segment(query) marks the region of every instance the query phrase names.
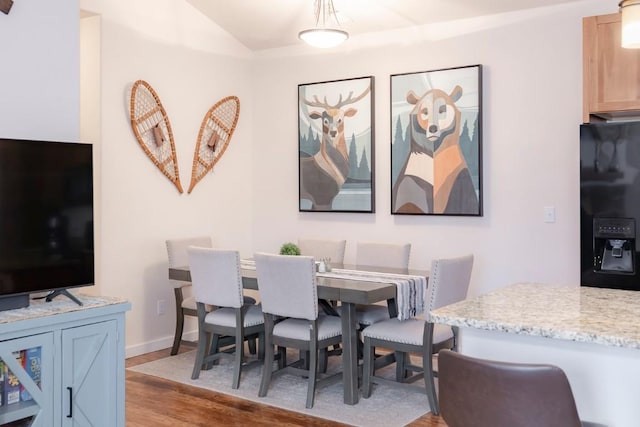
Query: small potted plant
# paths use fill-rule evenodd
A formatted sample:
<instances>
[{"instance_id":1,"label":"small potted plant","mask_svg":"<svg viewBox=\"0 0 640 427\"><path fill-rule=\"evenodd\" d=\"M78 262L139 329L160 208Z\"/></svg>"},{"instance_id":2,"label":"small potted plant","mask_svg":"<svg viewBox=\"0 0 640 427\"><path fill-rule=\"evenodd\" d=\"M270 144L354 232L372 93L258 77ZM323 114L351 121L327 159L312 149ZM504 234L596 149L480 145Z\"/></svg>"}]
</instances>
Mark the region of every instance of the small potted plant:
<instances>
[{"instance_id":1,"label":"small potted plant","mask_svg":"<svg viewBox=\"0 0 640 427\"><path fill-rule=\"evenodd\" d=\"M283 255L301 255L300 249L299 248L296 244L289 242L287 242L282 245L280 249L280 254Z\"/></svg>"}]
</instances>

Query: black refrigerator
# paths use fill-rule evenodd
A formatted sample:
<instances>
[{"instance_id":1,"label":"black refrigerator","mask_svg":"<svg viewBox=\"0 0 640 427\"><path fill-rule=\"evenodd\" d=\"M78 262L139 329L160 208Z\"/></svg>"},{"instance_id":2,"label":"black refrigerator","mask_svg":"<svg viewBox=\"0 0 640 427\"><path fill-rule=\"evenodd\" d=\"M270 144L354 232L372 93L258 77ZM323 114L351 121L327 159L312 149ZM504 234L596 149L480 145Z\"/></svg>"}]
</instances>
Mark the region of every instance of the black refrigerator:
<instances>
[{"instance_id":1,"label":"black refrigerator","mask_svg":"<svg viewBox=\"0 0 640 427\"><path fill-rule=\"evenodd\" d=\"M636 246L639 241L637 232L640 225L640 121L626 122L583 124L580 128L580 157L581 285L630 290L640 290L640 257Z\"/></svg>"}]
</instances>

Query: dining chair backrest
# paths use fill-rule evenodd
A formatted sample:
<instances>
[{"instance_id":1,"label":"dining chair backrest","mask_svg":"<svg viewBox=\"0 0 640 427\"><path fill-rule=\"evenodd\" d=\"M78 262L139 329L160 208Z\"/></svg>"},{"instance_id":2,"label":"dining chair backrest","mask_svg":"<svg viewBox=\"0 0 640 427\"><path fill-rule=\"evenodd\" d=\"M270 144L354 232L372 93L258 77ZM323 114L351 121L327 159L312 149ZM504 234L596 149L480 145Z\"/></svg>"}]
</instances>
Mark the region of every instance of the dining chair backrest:
<instances>
[{"instance_id":1,"label":"dining chair backrest","mask_svg":"<svg viewBox=\"0 0 640 427\"><path fill-rule=\"evenodd\" d=\"M411 244L396 244L372 242L357 242L356 264L359 266L374 266L387 268L408 269L411 248Z\"/></svg>"},{"instance_id":2,"label":"dining chair backrest","mask_svg":"<svg viewBox=\"0 0 640 427\"><path fill-rule=\"evenodd\" d=\"M263 312L280 316L311 320L315 320L318 316L317 289L314 258L307 256L273 255L274 254L256 253L254 257L256 265L257 278Z\"/></svg>"},{"instance_id":3,"label":"dining chair backrest","mask_svg":"<svg viewBox=\"0 0 640 427\"><path fill-rule=\"evenodd\" d=\"M440 259L436 259L432 261L427 290L427 298L425 306L425 318L430 322L430 311L457 302L464 300L467 296L473 264L473 255L466 255L458 258Z\"/></svg>"},{"instance_id":4,"label":"dining chair backrest","mask_svg":"<svg viewBox=\"0 0 640 427\"><path fill-rule=\"evenodd\" d=\"M324 258L330 258L331 263L343 264L345 254L346 240L299 239L298 244L302 255L307 256L311 256L318 260Z\"/></svg>"},{"instance_id":5,"label":"dining chair backrest","mask_svg":"<svg viewBox=\"0 0 640 427\"><path fill-rule=\"evenodd\" d=\"M211 237L207 236L198 236L198 237L174 239L167 240L166 242L168 257L168 264L170 268L187 266L189 262L187 250L189 246L206 247L210 248L213 246Z\"/></svg>"},{"instance_id":6,"label":"dining chair backrest","mask_svg":"<svg viewBox=\"0 0 640 427\"><path fill-rule=\"evenodd\" d=\"M240 266L240 256L238 251L230 250L224 250L191 246L187 249L193 290L196 301L215 306L239 308L243 306L242 281Z\"/></svg>"},{"instance_id":7,"label":"dining chair backrest","mask_svg":"<svg viewBox=\"0 0 640 427\"><path fill-rule=\"evenodd\" d=\"M565 373L558 367L551 365L510 363L474 358L448 350L440 350L438 359L440 410L443 418L449 427L464 427L468 426L483 427L505 426L514 427L580 427L581 425L573 394Z\"/></svg>"}]
</instances>

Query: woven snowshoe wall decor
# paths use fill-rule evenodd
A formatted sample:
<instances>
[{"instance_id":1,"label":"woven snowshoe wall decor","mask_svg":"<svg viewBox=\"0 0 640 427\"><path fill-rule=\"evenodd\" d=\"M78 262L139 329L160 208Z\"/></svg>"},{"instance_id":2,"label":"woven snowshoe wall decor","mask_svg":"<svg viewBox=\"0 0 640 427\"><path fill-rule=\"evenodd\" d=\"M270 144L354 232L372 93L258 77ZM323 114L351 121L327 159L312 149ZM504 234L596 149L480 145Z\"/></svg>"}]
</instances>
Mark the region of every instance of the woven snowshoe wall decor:
<instances>
[{"instance_id":1,"label":"woven snowshoe wall decor","mask_svg":"<svg viewBox=\"0 0 640 427\"><path fill-rule=\"evenodd\" d=\"M196 184L207 174L220 159L226 150L230 142L239 118L240 104L239 98L235 96L228 96L217 102L206 114L202 122L197 140L194 156L191 182L187 193L191 193Z\"/></svg>"},{"instance_id":2,"label":"woven snowshoe wall decor","mask_svg":"<svg viewBox=\"0 0 640 427\"><path fill-rule=\"evenodd\" d=\"M166 112L155 90L146 82L138 79L132 86L130 97L130 118L132 128L138 142L146 154L161 172L175 185L179 192L184 193L180 181L178 165L172 129Z\"/></svg>"}]
</instances>

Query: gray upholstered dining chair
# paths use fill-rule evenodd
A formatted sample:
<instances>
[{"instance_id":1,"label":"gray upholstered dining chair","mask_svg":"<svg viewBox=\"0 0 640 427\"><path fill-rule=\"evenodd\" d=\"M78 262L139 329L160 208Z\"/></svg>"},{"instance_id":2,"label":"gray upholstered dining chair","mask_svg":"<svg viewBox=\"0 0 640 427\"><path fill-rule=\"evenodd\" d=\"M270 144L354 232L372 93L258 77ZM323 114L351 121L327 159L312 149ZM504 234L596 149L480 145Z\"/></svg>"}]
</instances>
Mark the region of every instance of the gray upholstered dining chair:
<instances>
[{"instance_id":1,"label":"gray upholstered dining chair","mask_svg":"<svg viewBox=\"0 0 640 427\"><path fill-rule=\"evenodd\" d=\"M317 383L332 377L318 373L319 350L340 343L342 338L341 319L334 316L318 316L318 300L314 258L305 256L292 256L258 253L254 255L256 266L258 284L265 321L265 355L259 397L266 397L273 374L288 372L308 377L306 408L313 407ZM308 353L307 360L301 359L289 365L286 364L286 350L289 346ZM280 358L277 371L273 373L274 356L274 346L278 346ZM303 369L307 364L309 369Z\"/></svg>"},{"instance_id":2,"label":"gray upholstered dining chair","mask_svg":"<svg viewBox=\"0 0 640 427\"><path fill-rule=\"evenodd\" d=\"M357 242L356 262L357 266L369 266L404 270L408 270L411 248L411 244L398 244L371 242ZM389 313L386 301L377 304L361 305L356 306L356 321L363 327L368 326L380 321L389 319Z\"/></svg>"},{"instance_id":3,"label":"gray upholstered dining chair","mask_svg":"<svg viewBox=\"0 0 640 427\"><path fill-rule=\"evenodd\" d=\"M170 280L174 288L176 316L174 339L171 351L171 355L176 355L182 342L182 338L184 326L185 316L190 316L197 317L197 308L195 300L192 294L190 282L186 282ZM196 236L198 237L171 239L165 241L168 255L168 264L169 268L182 267L188 265L188 258L187 247L192 246L212 248L212 239L208 236ZM255 304L255 299L248 296L244 296L245 304Z\"/></svg>"},{"instance_id":4,"label":"gray upholstered dining chair","mask_svg":"<svg viewBox=\"0 0 640 427\"><path fill-rule=\"evenodd\" d=\"M370 397L373 383L398 385L404 387L417 387L411 383L423 376L425 385L424 391L427 395L432 412L437 415L439 411L437 397L435 389L432 356L442 349L456 348L456 338L450 326L431 323L430 311L465 299L468 290L473 263L473 255L467 255L459 258L437 259L432 262L425 304L425 319L413 318L402 322L395 318L376 323L364 329L362 333L364 340L364 365L362 393L365 398ZM374 353L377 346L395 351L399 383L374 376ZM417 354L422 356L422 366L410 365L407 354ZM411 372L420 372L410 377L406 375Z\"/></svg>"},{"instance_id":5,"label":"gray upholstered dining chair","mask_svg":"<svg viewBox=\"0 0 640 427\"><path fill-rule=\"evenodd\" d=\"M259 359L263 356L264 319L259 305L244 305L242 277L240 271L240 257L237 251L195 247L188 247L188 255L194 296L197 304L199 337L197 354L191 379L197 379L203 365L215 362L222 357L234 357L234 367L232 388L237 389L239 385L242 366L244 362L244 341L258 337L260 346ZM220 349L219 341L222 336L234 336L233 355ZM205 309L206 304L214 307L210 312Z\"/></svg>"},{"instance_id":6,"label":"gray upholstered dining chair","mask_svg":"<svg viewBox=\"0 0 640 427\"><path fill-rule=\"evenodd\" d=\"M303 256L312 256L315 261L326 258L330 258L330 263L344 265L344 260L346 244L346 240L328 239L298 239L298 245ZM319 302L324 312L331 315L338 315L334 308L336 302L332 302L320 299Z\"/></svg>"},{"instance_id":7,"label":"gray upholstered dining chair","mask_svg":"<svg viewBox=\"0 0 640 427\"><path fill-rule=\"evenodd\" d=\"M330 258L332 263L343 264L344 260L346 244L346 240L322 239L298 239L298 245L303 256L312 256L316 260L324 258Z\"/></svg>"},{"instance_id":8,"label":"gray upholstered dining chair","mask_svg":"<svg viewBox=\"0 0 640 427\"><path fill-rule=\"evenodd\" d=\"M573 427L602 426L580 420L571 387L563 370L556 366L545 364L510 363L469 357L449 350L441 350L438 357L438 378L441 416L449 427Z\"/></svg>"},{"instance_id":9,"label":"gray upholstered dining chair","mask_svg":"<svg viewBox=\"0 0 640 427\"><path fill-rule=\"evenodd\" d=\"M185 316L192 316L197 317L197 308L195 300L191 293L191 283L172 280L170 280L174 288L176 313L176 319L174 339L171 351L171 355L177 355L181 343L184 326ZM166 240L166 245L168 256L168 264L169 268L179 267L188 265L188 258L187 249L189 246L212 247L212 241L210 237L206 236L175 239Z\"/></svg>"}]
</instances>

